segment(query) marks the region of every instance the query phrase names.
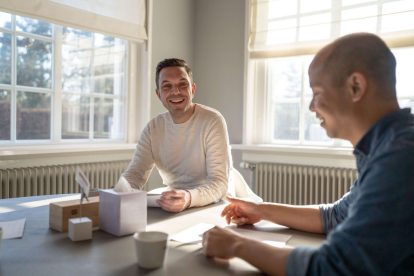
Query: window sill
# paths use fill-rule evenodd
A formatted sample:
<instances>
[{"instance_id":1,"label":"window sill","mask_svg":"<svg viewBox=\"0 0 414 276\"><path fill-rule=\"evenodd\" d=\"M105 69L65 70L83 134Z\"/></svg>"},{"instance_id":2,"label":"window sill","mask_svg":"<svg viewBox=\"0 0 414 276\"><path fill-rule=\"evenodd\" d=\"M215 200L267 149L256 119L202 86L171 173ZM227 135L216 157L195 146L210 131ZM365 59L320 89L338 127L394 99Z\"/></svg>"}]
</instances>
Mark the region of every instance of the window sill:
<instances>
[{"instance_id":1,"label":"window sill","mask_svg":"<svg viewBox=\"0 0 414 276\"><path fill-rule=\"evenodd\" d=\"M257 163L261 162L276 163L292 164L329 167L351 168L356 169L355 159L352 153L353 149L351 148L334 148L311 146L267 145L269 144L251 145L239 144L235 144L231 146L233 150L238 150L242 151L242 161L249 163Z\"/></svg>"},{"instance_id":2,"label":"window sill","mask_svg":"<svg viewBox=\"0 0 414 276\"><path fill-rule=\"evenodd\" d=\"M129 160L131 159L136 146L135 144L72 144L66 145L57 145L21 146L7 147L7 149L0 147L0 169L13 168L19 168L31 166L42 166L68 164L113 161Z\"/></svg>"}]
</instances>

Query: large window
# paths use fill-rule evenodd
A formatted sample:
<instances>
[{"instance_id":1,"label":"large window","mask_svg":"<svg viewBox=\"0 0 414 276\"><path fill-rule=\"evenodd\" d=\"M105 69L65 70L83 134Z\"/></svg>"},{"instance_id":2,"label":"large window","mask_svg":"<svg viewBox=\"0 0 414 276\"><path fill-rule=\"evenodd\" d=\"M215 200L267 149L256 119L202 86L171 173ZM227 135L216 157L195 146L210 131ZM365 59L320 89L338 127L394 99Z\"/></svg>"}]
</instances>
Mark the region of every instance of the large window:
<instances>
[{"instance_id":1,"label":"large window","mask_svg":"<svg viewBox=\"0 0 414 276\"><path fill-rule=\"evenodd\" d=\"M0 12L0 144L26 143L44 141L50 142L81 141L96 141L100 140L117 141L124 141L127 87L127 45L126 41L106 35L65 27L34 19Z\"/></svg>"},{"instance_id":2,"label":"large window","mask_svg":"<svg viewBox=\"0 0 414 276\"><path fill-rule=\"evenodd\" d=\"M325 130L319 126L319 122L308 108L312 96L307 73L309 64L317 50L328 42L335 38L349 33L362 31L376 33L383 37L392 48L397 60L397 92L401 107L414 107L414 87L412 81L410 66L414 60L414 1L388 0L375 1L331 0L308 1L304 0L258 0L250 2L250 14L249 75L248 98L253 100L248 103L251 107L247 109L252 113L254 127L255 133L247 133L249 143L340 146L351 146L348 142L332 139L326 136Z\"/></svg>"}]
</instances>

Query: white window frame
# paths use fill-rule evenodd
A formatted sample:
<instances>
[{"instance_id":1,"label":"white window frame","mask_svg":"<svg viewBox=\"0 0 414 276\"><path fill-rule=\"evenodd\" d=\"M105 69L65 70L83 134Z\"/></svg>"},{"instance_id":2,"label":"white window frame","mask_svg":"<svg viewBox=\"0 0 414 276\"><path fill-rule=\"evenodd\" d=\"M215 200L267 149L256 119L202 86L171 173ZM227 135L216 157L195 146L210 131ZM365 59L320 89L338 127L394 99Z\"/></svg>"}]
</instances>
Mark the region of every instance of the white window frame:
<instances>
[{"instance_id":1,"label":"white window frame","mask_svg":"<svg viewBox=\"0 0 414 276\"><path fill-rule=\"evenodd\" d=\"M134 150L140 134L145 125L150 120L150 111L151 95L148 91L150 90L150 80L151 74L149 69L150 59L150 40L136 40L128 42L127 67L126 73L127 81L126 107L125 116L126 121L125 128L125 139L122 141L96 141L92 142L88 141L69 141L67 140L63 143L50 143L50 141L37 141L31 140L30 143L0 143L0 169L13 167L46 165L67 164L83 162L99 162L113 160L129 160ZM60 128L61 120L54 120L53 128ZM53 86L60 87L60 80L53 78ZM15 59L15 45L12 45L12 58ZM53 55L55 59L56 54L59 50L55 46ZM55 70L55 77L62 74L59 70ZM153 5L148 5L147 8L150 12ZM52 109L56 107L52 99ZM15 120L10 123L15 125ZM54 84L58 81L59 85ZM15 75L13 70L12 76Z\"/></svg>"},{"instance_id":2,"label":"white window frame","mask_svg":"<svg viewBox=\"0 0 414 276\"><path fill-rule=\"evenodd\" d=\"M327 43L309 43L305 46L299 45L295 48L277 48L274 50L255 51L249 50L250 23L251 3L261 0L251 0L246 1L245 50L245 81L244 100L243 145L233 145L233 149L242 150L243 154L242 158L244 161L259 162L275 162L293 164L334 166L347 167L356 167L352 153L353 149L349 144L344 146L341 140L334 140L333 144L328 146L321 144L312 145L312 143L303 144L286 142L276 144L269 140L269 132L270 128L265 113L269 113L269 105L264 104L268 96L266 92L266 69L261 66L263 68L258 68L254 60L269 57L281 57L307 55L312 55L316 53L318 49ZM387 44L392 48L396 48L410 46L414 46L414 40L397 36L392 37L386 37ZM331 29L333 33L339 33L338 25ZM261 77L255 78L256 70L260 71ZM303 120L301 119L300 123L303 128ZM302 101L304 101L304 93L302 93ZM333 1L334 4L338 2Z\"/></svg>"},{"instance_id":3,"label":"white window frame","mask_svg":"<svg viewBox=\"0 0 414 276\"><path fill-rule=\"evenodd\" d=\"M61 36L62 26L56 25L51 23L52 31L51 37L47 37L29 33L23 32L16 30L15 21L16 16L12 14L12 30L2 29L0 31L10 34L12 38L11 52L12 56L12 76L10 85L1 86L1 88L11 91L11 101L12 105L11 112L11 134L10 140L0 141L0 145L6 144L13 145L18 145L55 144L92 143L106 142L115 143L125 143L127 140L126 130L124 135L123 139L99 138L93 138L94 128L94 120L89 120L89 131L88 138L80 139L65 139L61 138L61 131L62 127L61 123L61 100L63 91L61 85L61 68L62 60L61 51L62 43ZM17 50L16 39L19 36L26 37L46 42L52 44L51 61L51 88L42 88L21 86L16 84L16 61ZM34 93L40 93L46 95L51 98L50 121L50 139L33 139L17 140L16 125L16 98L18 91ZM116 98L124 105L128 105L129 92L128 85L129 79L128 68L128 64L125 64L125 93L119 96L111 95L105 95L105 98ZM120 115L122 124L121 129L127 129L127 114L129 109L127 106ZM93 113L94 103L94 99L102 96L94 93L90 93L86 95L90 100L90 109L89 114ZM126 45L126 60L130 62L128 45Z\"/></svg>"}]
</instances>

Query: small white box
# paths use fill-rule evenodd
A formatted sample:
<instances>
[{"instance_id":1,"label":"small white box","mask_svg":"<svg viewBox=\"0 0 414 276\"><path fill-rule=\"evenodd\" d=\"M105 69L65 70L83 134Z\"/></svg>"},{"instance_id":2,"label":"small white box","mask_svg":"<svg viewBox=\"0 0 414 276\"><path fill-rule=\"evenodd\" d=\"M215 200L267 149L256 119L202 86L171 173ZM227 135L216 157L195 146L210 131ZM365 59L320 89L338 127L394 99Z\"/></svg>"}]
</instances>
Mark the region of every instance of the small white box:
<instances>
[{"instance_id":1,"label":"small white box","mask_svg":"<svg viewBox=\"0 0 414 276\"><path fill-rule=\"evenodd\" d=\"M117 192L112 189L108 189L104 190L100 190L99 213L99 225L100 229L116 236L121 236L135 233L136 232L145 231L147 222L147 200L145 191L121 192Z\"/></svg>"},{"instance_id":2,"label":"small white box","mask_svg":"<svg viewBox=\"0 0 414 276\"><path fill-rule=\"evenodd\" d=\"M68 232L68 237L73 241L79 241L88 240L92 239L92 221L87 217L81 217L79 218L75 218L69 219Z\"/></svg>"}]
</instances>

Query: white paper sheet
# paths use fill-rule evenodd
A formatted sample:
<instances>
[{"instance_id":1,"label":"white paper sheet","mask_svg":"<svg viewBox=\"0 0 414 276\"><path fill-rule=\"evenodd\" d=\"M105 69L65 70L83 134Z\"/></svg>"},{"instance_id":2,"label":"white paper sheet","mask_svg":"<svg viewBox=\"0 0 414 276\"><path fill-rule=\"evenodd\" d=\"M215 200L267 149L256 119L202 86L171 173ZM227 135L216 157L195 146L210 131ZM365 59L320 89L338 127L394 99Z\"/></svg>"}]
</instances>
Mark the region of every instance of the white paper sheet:
<instances>
[{"instance_id":1,"label":"white paper sheet","mask_svg":"<svg viewBox=\"0 0 414 276\"><path fill-rule=\"evenodd\" d=\"M78 184L83 192L81 195L81 201L85 196L87 200L88 199L90 186L91 186L89 181L88 179L79 167L77 166L76 168L76 172L75 179Z\"/></svg>"},{"instance_id":2,"label":"white paper sheet","mask_svg":"<svg viewBox=\"0 0 414 276\"><path fill-rule=\"evenodd\" d=\"M212 228L216 225L212 224L206 223L200 223L195 225L181 231L175 234L170 236L170 240L179 241L177 242L186 243L192 243L201 242L203 233Z\"/></svg>"},{"instance_id":3,"label":"white paper sheet","mask_svg":"<svg viewBox=\"0 0 414 276\"><path fill-rule=\"evenodd\" d=\"M0 223L0 227L1 227L3 231L3 235L2 239L5 239L22 238L25 224L26 217L21 219L10 221L1 221Z\"/></svg>"},{"instance_id":4,"label":"white paper sheet","mask_svg":"<svg viewBox=\"0 0 414 276\"><path fill-rule=\"evenodd\" d=\"M244 236L254 239L259 240L272 246L278 247L282 247L286 246L287 241L291 238L291 235L282 234L278 233L249 229L241 228L233 225L231 226L226 226L230 229ZM183 243L194 243L201 242L203 233L207 231L215 226L214 224L206 223L200 223L195 225L181 231L180 232L170 236L170 240L171 240Z\"/></svg>"},{"instance_id":5,"label":"white paper sheet","mask_svg":"<svg viewBox=\"0 0 414 276\"><path fill-rule=\"evenodd\" d=\"M277 233L270 231L260 231L260 229L248 229L232 225L227 227L230 228L230 229L244 236L264 242L270 245L277 246L285 246L287 242L291 237L291 235L281 234L282 233Z\"/></svg>"},{"instance_id":6,"label":"white paper sheet","mask_svg":"<svg viewBox=\"0 0 414 276\"><path fill-rule=\"evenodd\" d=\"M122 176L121 176L118 181L114 188L114 191L119 192L132 192L136 190L134 189L133 189L127 180Z\"/></svg>"}]
</instances>

